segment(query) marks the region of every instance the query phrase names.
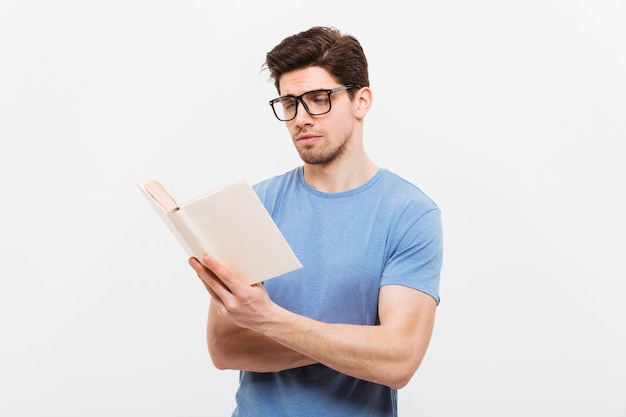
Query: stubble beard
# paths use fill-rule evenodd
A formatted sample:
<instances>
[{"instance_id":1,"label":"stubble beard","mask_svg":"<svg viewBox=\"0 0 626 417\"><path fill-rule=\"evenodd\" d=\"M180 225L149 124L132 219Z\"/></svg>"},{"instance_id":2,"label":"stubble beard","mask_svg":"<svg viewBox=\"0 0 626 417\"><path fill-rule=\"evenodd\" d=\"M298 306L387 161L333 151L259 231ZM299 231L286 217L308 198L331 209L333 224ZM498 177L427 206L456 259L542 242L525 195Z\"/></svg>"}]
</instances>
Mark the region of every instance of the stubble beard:
<instances>
[{"instance_id":1,"label":"stubble beard","mask_svg":"<svg viewBox=\"0 0 626 417\"><path fill-rule=\"evenodd\" d=\"M316 165L325 164L329 164L340 159L345 156L348 148L348 138L344 137L342 141L337 145L333 146L327 142L323 143L318 143L302 147L297 147L297 150L301 159L307 164Z\"/></svg>"}]
</instances>

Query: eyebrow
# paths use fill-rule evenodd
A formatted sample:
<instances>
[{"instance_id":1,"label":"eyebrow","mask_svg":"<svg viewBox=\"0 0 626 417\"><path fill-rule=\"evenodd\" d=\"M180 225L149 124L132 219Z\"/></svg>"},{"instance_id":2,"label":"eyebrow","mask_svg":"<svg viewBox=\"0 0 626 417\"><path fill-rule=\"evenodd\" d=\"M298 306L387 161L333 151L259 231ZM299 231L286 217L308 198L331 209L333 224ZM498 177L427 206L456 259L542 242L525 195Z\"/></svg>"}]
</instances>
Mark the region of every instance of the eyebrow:
<instances>
[{"instance_id":1,"label":"eyebrow","mask_svg":"<svg viewBox=\"0 0 626 417\"><path fill-rule=\"evenodd\" d=\"M281 94L280 97L297 97L306 94L310 92L321 91L325 91L333 89L331 88L316 88L314 89L308 90L303 92L299 94Z\"/></svg>"}]
</instances>

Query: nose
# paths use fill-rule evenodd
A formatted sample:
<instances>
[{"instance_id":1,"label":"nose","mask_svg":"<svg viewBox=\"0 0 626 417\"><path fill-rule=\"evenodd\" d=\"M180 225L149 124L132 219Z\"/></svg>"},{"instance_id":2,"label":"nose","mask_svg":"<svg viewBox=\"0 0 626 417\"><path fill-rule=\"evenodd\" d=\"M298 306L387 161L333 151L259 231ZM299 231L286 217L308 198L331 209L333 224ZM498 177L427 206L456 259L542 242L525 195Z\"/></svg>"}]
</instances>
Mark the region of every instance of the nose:
<instances>
[{"instance_id":1,"label":"nose","mask_svg":"<svg viewBox=\"0 0 626 417\"><path fill-rule=\"evenodd\" d=\"M314 125L314 118L308 112L304 104L301 100L297 100L297 104L300 108L296 107L296 115L293 121L298 127L309 125Z\"/></svg>"}]
</instances>

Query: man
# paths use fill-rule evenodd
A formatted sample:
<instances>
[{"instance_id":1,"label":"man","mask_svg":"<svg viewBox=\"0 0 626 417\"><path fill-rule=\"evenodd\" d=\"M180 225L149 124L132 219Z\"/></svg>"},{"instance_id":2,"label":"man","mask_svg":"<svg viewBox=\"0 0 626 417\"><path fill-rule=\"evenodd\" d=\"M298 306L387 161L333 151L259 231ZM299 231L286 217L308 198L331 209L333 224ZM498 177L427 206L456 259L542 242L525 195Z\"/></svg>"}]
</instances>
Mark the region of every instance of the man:
<instances>
[{"instance_id":1,"label":"man","mask_svg":"<svg viewBox=\"0 0 626 417\"><path fill-rule=\"evenodd\" d=\"M408 383L424 357L433 329L442 259L441 221L439 208L417 188L386 169L379 168L368 158L363 145L363 122L372 104L365 54L357 40L332 28L316 27L286 38L266 55L266 64L280 96L270 102L276 117L285 123L304 165L255 185L255 190L300 260L304 268L256 285L246 285L209 255L200 262L192 257L189 262L212 296L206 333L210 354L216 368L241 370L234 416L267 417L288 416L397 416L397 390Z\"/></svg>"}]
</instances>

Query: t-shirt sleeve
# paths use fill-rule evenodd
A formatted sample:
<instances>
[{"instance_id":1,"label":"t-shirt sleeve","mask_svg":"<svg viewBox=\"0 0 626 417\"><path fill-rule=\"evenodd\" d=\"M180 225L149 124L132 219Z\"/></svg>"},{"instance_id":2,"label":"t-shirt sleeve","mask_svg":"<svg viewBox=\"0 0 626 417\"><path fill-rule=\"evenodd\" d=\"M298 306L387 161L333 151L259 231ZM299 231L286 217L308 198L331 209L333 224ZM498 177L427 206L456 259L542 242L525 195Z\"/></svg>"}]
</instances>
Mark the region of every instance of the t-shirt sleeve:
<instances>
[{"instance_id":1,"label":"t-shirt sleeve","mask_svg":"<svg viewBox=\"0 0 626 417\"><path fill-rule=\"evenodd\" d=\"M397 237L397 242L390 254L384 269L380 285L401 285L416 289L432 296L439 305L439 291L440 273L442 268L443 252L443 240L442 235L441 212L438 208L433 208L420 216L412 219L410 215L403 216L406 220L398 224Z\"/></svg>"}]
</instances>

